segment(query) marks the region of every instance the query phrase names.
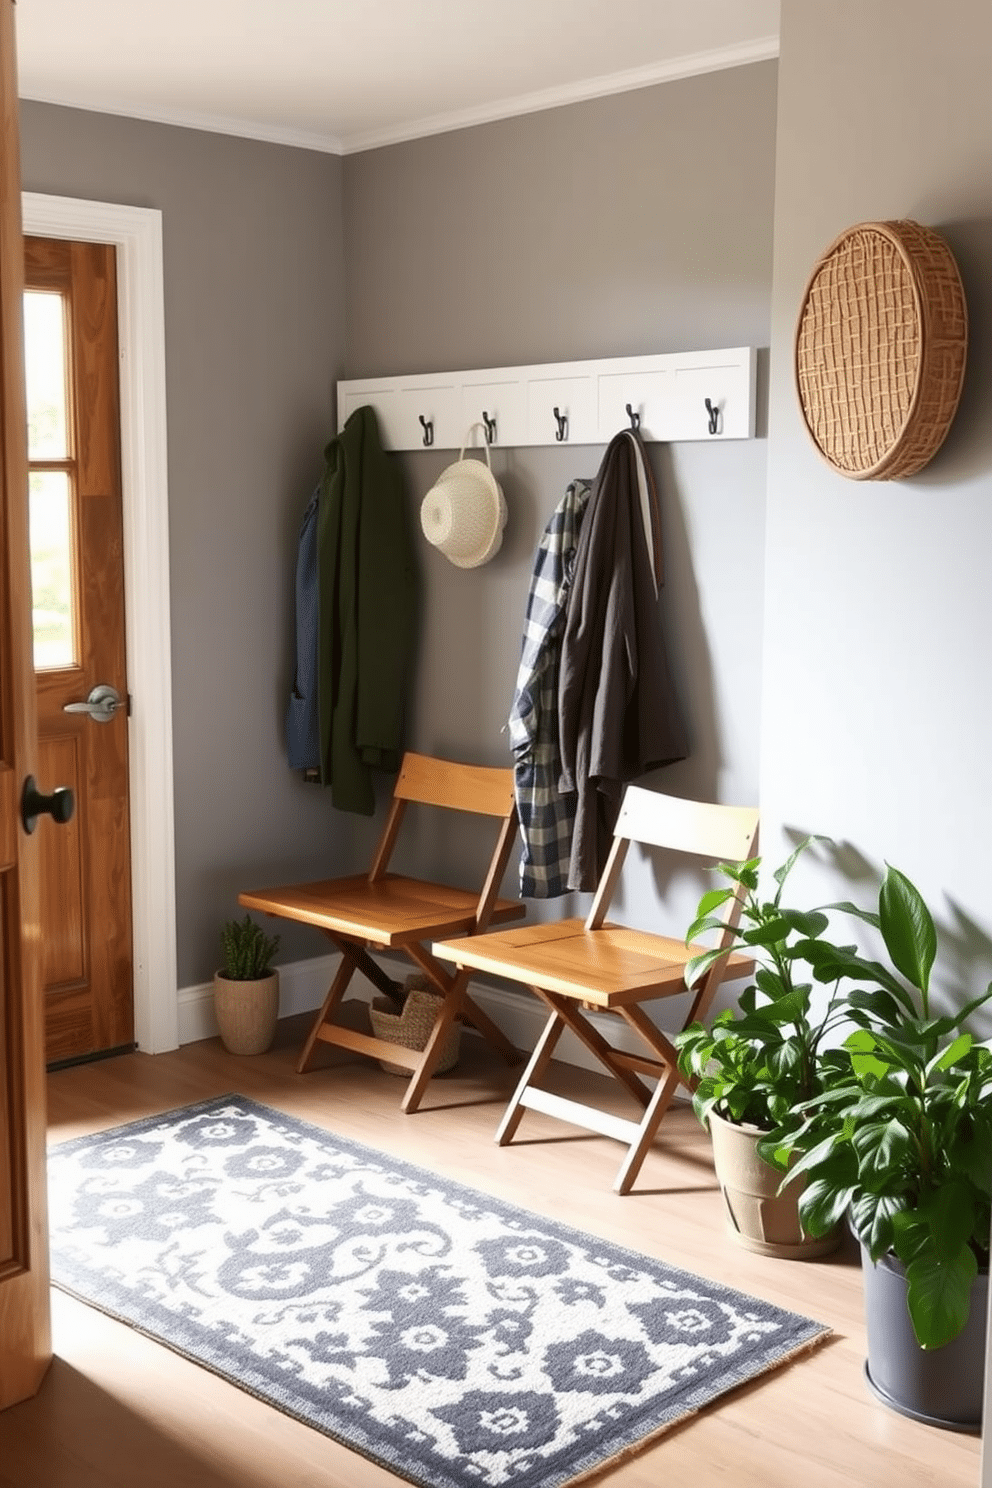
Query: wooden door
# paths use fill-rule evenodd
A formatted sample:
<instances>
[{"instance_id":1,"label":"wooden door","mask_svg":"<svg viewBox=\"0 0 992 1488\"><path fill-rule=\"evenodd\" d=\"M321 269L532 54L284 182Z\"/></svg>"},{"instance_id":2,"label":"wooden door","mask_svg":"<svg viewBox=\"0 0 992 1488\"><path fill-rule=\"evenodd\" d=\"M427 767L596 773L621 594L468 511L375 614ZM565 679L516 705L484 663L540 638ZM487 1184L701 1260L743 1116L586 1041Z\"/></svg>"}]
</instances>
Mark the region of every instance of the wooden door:
<instances>
[{"instance_id":1,"label":"wooden door","mask_svg":"<svg viewBox=\"0 0 992 1488\"><path fill-rule=\"evenodd\" d=\"M45 1152L46 1120L40 987L40 831L29 837L21 827L19 805L25 777L37 771L31 628L22 321L23 253L22 249L13 0L0 0L0 1409L36 1392L51 1356L49 1310Z\"/></svg>"},{"instance_id":2,"label":"wooden door","mask_svg":"<svg viewBox=\"0 0 992 1488\"><path fill-rule=\"evenodd\" d=\"M133 1046L133 1004L123 556L115 251L111 245L25 238L25 305L35 660L41 776L72 787L78 805L67 829L42 833L43 974L48 1064ZM75 711L100 687L112 687L122 703L108 718Z\"/></svg>"}]
</instances>

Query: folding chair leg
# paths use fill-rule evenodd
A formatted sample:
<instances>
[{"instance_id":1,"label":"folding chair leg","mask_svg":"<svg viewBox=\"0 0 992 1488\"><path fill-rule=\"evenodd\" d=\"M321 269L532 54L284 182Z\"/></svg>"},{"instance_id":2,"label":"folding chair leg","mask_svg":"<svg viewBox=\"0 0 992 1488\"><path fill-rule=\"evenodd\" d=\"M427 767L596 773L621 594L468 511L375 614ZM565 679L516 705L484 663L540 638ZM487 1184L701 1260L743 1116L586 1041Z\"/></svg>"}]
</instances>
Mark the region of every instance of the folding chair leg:
<instances>
[{"instance_id":1,"label":"folding chair leg","mask_svg":"<svg viewBox=\"0 0 992 1488\"><path fill-rule=\"evenodd\" d=\"M522 1097L529 1086L541 1078L550 1062L565 1025L557 1012L552 1012L547 1021L507 1108L496 1134L495 1141L500 1146L508 1145L513 1140L525 1110Z\"/></svg>"},{"instance_id":2,"label":"folding chair leg","mask_svg":"<svg viewBox=\"0 0 992 1488\"><path fill-rule=\"evenodd\" d=\"M640 1006L633 1005L619 1009L621 1016L652 1050L657 1058L662 1071L640 1122L637 1135L630 1147L614 1183L614 1190L621 1195L627 1194L635 1183L645 1157L653 1142L662 1119L670 1106L678 1087L688 1083L677 1068L677 1051L667 1035L659 1029Z\"/></svg>"},{"instance_id":3,"label":"folding chair leg","mask_svg":"<svg viewBox=\"0 0 992 1488\"><path fill-rule=\"evenodd\" d=\"M671 1103L681 1078L677 1069L672 1069L657 1085L639 1126L637 1138L631 1145L621 1166L613 1186L615 1192L622 1196L629 1192L636 1180L644 1160L652 1144L661 1121Z\"/></svg>"},{"instance_id":4,"label":"folding chair leg","mask_svg":"<svg viewBox=\"0 0 992 1488\"><path fill-rule=\"evenodd\" d=\"M468 973L463 971L449 981L437 1019L426 1044L420 1064L414 1072L402 1100L401 1107L405 1113L412 1114L419 1108L420 1102L439 1062L444 1041L453 1023L462 1011L464 989L468 980Z\"/></svg>"},{"instance_id":5,"label":"folding chair leg","mask_svg":"<svg viewBox=\"0 0 992 1488\"><path fill-rule=\"evenodd\" d=\"M660 1074L652 1091L617 1057L617 1053L574 1007L536 986L532 989L551 1009L551 1014L504 1115L496 1136L498 1145L510 1144L529 1105L627 1143L627 1152L614 1184L615 1192L625 1196L634 1184L660 1124L682 1079L674 1060L675 1051L669 1040L650 1022L639 1008L622 1008L623 1016L648 1044L656 1058L641 1060L642 1066ZM537 1083L546 1071L562 1033L569 1028L645 1108L639 1122L609 1117L596 1108L546 1095Z\"/></svg>"},{"instance_id":6,"label":"folding chair leg","mask_svg":"<svg viewBox=\"0 0 992 1488\"><path fill-rule=\"evenodd\" d=\"M319 1040L321 1027L329 1020L341 1001L355 971L356 963L351 951L347 949L343 952L342 959L323 1004L312 1026L297 1065L297 1073L301 1074L306 1072L316 1044Z\"/></svg>"},{"instance_id":7,"label":"folding chair leg","mask_svg":"<svg viewBox=\"0 0 992 1488\"><path fill-rule=\"evenodd\" d=\"M356 945L336 934L328 932L330 939L342 955L350 956L356 969L370 981L377 990L388 997L398 1005L402 1003L402 991L401 984L392 979L373 959L362 946Z\"/></svg>"},{"instance_id":8,"label":"folding chair leg","mask_svg":"<svg viewBox=\"0 0 992 1488\"><path fill-rule=\"evenodd\" d=\"M471 975L468 970L461 970L453 976L421 945L414 943L405 947L407 953L428 977L439 993L447 999L453 987L459 982L459 1010L464 1020L469 1021L490 1044L510 1064L520 1063L521 1053L501 1030L466 992Z\"/></svg>"},{"instance_id":9,"label":"folding chair leg","mask_svg":"<svg viewBox=\"0 0 992 1488\"><path fill-rule=\"evenodd\" d=\"M650 1101L651 1087L639 1078L636 1072L617 1056L617 1052L569 999L534 986L534 991L548 1007L552 1009L573 1034L626 1089L642 1108L646 1109Z\"/></svg>"}]
</instances>

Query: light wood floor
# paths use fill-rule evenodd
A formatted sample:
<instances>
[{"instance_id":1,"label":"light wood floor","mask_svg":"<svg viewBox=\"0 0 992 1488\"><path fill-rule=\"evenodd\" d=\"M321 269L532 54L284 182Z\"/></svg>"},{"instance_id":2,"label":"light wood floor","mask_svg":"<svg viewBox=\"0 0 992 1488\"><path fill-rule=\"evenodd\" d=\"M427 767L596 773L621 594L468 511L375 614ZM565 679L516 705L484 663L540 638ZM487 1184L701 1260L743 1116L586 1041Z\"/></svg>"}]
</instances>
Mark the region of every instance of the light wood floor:
<instances>
[{"instance_id":1,"label":"light wood floor","mask_svg":"<svg viewBox=\"0 0 992 1488\"><path fill-rule=\"evenodd\" d=\"M860 1276L853 1248L821 1262L789 1263L751 1255L726 1235L705 1136L686 1107L668 1116L633 1195L620 1199L610 1190L621 1152L615 1144L527 1113L516 1145L498 1150L492 1137L514 1077L467 1037L458 1069L434 1083L419 1114L404 1117L397 1108L403 1083L369 1062L335 1063L298 1077L293 1066L306 1021L288 1020L269 1055L251 1059L232 1058L212 1039L157 1058L135 1054L50 1075L50 1129L53 1142L233 1090L536 1211L823 1320L835 1334L816 1351L726 1398L599 1479L613 1488L656 1488L665 1482L731 1488L976 1488L979 1476L979 1439L922 1426L880 1405L864 1383ZM0 1415L0 1486L9 1488L394 1488L401 1480L126 1328L54 1291L55 1361L38 1397ZM603 1082L596 1076L562 1066L562 1090L577 1097Z\"/></svg>"}]
</instances>

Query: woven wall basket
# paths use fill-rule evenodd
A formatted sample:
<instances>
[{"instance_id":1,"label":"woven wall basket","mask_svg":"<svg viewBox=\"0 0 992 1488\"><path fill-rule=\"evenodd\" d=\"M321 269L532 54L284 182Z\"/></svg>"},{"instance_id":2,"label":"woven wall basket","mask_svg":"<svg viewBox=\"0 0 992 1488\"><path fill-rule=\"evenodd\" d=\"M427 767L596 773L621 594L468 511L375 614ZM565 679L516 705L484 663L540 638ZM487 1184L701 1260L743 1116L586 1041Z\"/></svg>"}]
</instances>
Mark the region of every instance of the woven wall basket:
<instances>
[{"instance_id":1,"label":"woven wall basket","mask_svg":"<svg viewBox=\"0 0 992 1488\"><path fill-rule=\"evenodd\" d=\"M957 265L945 241L930 228L905 220L861 223L843 232L818 260L806 288L796 330L795 362L798 394L809 432L819 451L835 470L854 480L896 479L916 473L932 458L948 433L961 394L967 349L967 309Z\"/></svg>"}]
</instances>

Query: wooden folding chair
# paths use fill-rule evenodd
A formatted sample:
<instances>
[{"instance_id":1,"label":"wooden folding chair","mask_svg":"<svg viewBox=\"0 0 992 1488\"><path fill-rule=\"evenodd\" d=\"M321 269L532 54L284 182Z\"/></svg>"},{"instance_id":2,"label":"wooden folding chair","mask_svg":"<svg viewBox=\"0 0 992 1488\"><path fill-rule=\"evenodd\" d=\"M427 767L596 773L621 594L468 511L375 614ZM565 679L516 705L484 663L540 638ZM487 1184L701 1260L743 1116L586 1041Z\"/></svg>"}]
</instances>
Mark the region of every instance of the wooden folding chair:
<instances>
[{"instance_id":1,"label":"wooden folding chair","mask_svg":"<svg viewBox=\"0 0 992 1488\"><path fill-rule=\"evenodd\" d=\"M390 809L371 869L366 874L240 893L238 902L247 908L319 927L341 953L342 960L300 1056L297 1072L306 1072L318 1041L390 1063L412 1073L402 1103L403 1111L415 1112L444 1051L445 1038L457 1017L469 1022L512 1064L522 1055L467 994L468 972L453 974L436 960L428 947L431 939L475 934L491 925L524 917L524 903L497 897L518 827L512 769L471 766L407 752L403 760ZM408 803L417 803L497 819L500 828L481 891L473 892L387 871ZM377 989L398 1002L401 988L369 953L370 949L402 951L426 976L443 999L442 1010L422 1053L333 1021L355 970L362 972Z\"/></svg>"},{"instance_id":2,"label":"wooden folding chair","mask_svg":"<svg viewBox=\"0 0 992 1488\"><path fill-rule=\"evenodd\" d=\"M631 841L718 861L745 861L755 856L759 813L753 809L692 802L632 786L627 789L616 826L611 851L587 918L537 924L433 946L436 955L464 970L478 970L528 985L550 1010L550 1016L499 1127L496 1141L503 1146L512 1141L527 1107L624 1142L628 1148L614 1187L621 1195L629 1192L679 1083L690 1085L678 1070L673 1042L645 1013L643 1003L685 992L684 969L687 961L705 947L687 947L683 941L605 920ZM634 1121L551 1093L538 1083L546 1072L560 1036L568 1028L639 1104L641 1115ZM718 960L696 985L683 1025L706 1016L721 980L750 975L754 962L736 954ZM631 1054L613 1046L589 1020L588 1011L617 1013L648 1053ZM739 920L743 890L725 904L725 929L717 945L730 944L730 928ZM652 1089L642 1076L657 1081Z\"/></svg>"}]
</instances>

